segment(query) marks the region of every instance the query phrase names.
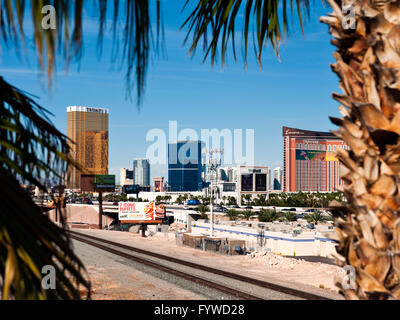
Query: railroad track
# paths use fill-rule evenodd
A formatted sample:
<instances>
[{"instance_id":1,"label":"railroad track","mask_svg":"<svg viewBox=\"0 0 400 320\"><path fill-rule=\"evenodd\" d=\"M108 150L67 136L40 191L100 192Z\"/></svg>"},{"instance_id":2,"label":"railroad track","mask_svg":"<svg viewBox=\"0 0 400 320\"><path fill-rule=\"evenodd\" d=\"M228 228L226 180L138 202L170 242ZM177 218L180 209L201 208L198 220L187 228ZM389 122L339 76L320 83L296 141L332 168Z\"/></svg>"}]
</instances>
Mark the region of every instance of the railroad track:
<instances>
[{"instance_id":1,"label":"railroad track","mask_svg":"<svg viewBox=\"0 0 400 320\"><path fill-rule=\"evenodd\" d=\"M218 281L219 283L205 279L210 277L199 276L193 275L199 270L203 271L212 275L217 275L229 280L233 280L239 283L240 288L252 285L253 289L267 290L281 294L290 299L291 297L295 299L316 300L330 300L329 298L291 288L229 272L202 265L172 257L141 249L104 239L99 238L73 231L69 231L71 238L124 258L147 266L172 275L221 292L241 300L261 300L264 298L252 293L246 292L241 289L234 288ZM187 267L189 271L184 271L161 264L162 261L171 263ZM159 262L150 259L142 258L145 256L157 259ZM142 256L142 257L132 254L133 252Z\"/></svg>"}]
</instances>

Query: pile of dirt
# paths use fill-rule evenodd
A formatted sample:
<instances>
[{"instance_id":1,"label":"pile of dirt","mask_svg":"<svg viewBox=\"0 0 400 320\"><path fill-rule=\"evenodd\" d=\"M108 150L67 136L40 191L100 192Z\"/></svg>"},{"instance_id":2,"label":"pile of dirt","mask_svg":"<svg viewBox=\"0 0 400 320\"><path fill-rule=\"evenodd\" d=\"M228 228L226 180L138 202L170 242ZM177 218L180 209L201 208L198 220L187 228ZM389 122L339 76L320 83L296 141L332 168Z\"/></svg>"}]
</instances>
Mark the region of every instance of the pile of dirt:
<instances>
[{"instance_id":1,"label":"pile of dirt","mask_svg":"<svg viewBox=\"0 0 400 320\"><path fill-rule=\"evenodd\" d=\"M294 268L300 264L308 263L302 259L295 259L289 258L268 252L253 252L247 256L248 259L258 261L266 265L270 268L276 268L289 269L293 270Z\"/></svg>"},{"instance_id":2,"label":"pile of dirt","mask_svg":"<svg viewBox=\"0 0 400 320\"><path fill-rule=\"evenodd\" d=\"M179 223L174 223L169 226L169 232L176 232L184 230L186 230L186 228L185 224Z\"/></svg>"}]
</instances>

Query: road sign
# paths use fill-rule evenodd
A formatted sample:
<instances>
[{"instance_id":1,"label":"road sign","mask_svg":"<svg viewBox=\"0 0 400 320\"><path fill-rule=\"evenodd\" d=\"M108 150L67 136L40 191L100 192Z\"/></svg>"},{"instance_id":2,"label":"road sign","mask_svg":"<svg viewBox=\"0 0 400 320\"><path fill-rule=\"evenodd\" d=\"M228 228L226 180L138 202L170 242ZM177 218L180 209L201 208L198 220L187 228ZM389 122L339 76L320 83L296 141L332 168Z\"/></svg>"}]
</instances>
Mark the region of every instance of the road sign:
<instances>
[{"instance_id":1,"label":"road sign","mask_svg":"<svg viewBox=\"0 0 400 320\"><path fill-rule=\"evenodd\" d=\"M115 175L95 175L94 178L94 183L95 191L100 192L100 191L104 192L105 191L114 192L115 190Z\"/></svg>"}]
</instances>

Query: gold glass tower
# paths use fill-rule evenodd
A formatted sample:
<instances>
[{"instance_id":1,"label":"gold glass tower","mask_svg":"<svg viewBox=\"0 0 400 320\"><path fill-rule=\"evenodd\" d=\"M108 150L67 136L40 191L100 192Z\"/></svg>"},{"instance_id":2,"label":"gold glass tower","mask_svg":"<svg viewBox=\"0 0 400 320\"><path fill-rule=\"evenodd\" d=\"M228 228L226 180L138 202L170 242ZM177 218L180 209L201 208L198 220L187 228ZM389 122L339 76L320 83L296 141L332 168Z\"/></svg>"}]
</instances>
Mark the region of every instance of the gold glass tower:
<instances>
[{"instance_id":1,"label":"gold glass tower","mask_svg":"<svg viewBox=\"0 0 400 320\"><path fill-rule=\"evenodd\" d=\"M80 189L80 174L108 174L108 150L109 128L109 109L73 106L67 108L67 137L75 143L70 143L71 151L71 158L80 166L81 171L71 167L68 177L67 187L71 189Z\"/></svg>"}]
</instances>

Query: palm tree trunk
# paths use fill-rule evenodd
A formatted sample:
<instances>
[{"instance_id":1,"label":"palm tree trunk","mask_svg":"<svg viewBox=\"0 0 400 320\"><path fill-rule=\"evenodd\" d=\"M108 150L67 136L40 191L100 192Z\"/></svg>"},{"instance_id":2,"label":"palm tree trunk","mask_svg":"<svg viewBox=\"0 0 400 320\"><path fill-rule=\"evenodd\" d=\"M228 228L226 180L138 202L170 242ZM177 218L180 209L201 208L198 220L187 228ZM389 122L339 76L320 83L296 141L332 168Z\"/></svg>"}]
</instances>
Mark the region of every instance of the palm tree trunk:
<instances>
[{"instance_id":1,"label":"palm tree trunk","mask_svg":"<svg viewBox=\"0 0 400 320\"><path fill-rule=\"evenodd\" d=\"M339 243L337 250L339 254L338 261L341 265L349 265L355 269L355 285L337 284L347 299L375 299L400 298L400 189L400 142L400 13L399 0L359 0L348 6L349 1L327 0L334 11L330 16L321 18L322 22L328 24L333 38L331 42L338 48L334 55L337 62L331 66L340 79L340 87L345 94L333 94L334 98L341 104L339 108L342 118L330 118L340 128L334 133L346 142L351 150L340 150L336 153L342 164L342 177L344 181L344 191L347 202L344 219L337 219L337 232Z\"/></svg>"}]
</instances>

